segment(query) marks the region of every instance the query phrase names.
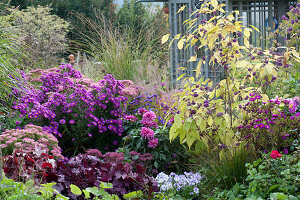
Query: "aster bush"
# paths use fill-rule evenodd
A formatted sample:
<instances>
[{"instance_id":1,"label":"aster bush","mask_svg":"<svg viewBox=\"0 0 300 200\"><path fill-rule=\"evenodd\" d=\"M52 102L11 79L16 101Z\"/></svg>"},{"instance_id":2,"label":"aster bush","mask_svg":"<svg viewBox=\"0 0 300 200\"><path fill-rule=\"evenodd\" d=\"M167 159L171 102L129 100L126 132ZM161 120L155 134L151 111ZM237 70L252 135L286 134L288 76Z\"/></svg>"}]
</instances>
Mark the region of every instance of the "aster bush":
<instances>
[{"instance_id":1,"label":"aster bush","mask_svg":"<svg viewBox=\"0 0 300 200\"><path fill-rule=\"evenodd\" d=\"M149 111L144 108L140 108L135 115L124 115L124 128L128 135L123 138L124 142L124 148L128 151L134 150L140 153L151 153L154 157L153 161L149 165L149 167L152 171L152 173L156 173L159 171L171 171L173 170L180 171L184 170L183 163L182 161L187 157L186 149L182 146L181 147L178 140L170 143L168 136L169 128L171 124L170 121L168 126L164 128L163 124L157 125L160 123L156 115L153 111Z\"/></svg>"},{"instance_id":2,"label":"aster bush","mask_svg":"<svg viewBox=\"0 0 300 200\"><path fill-rule=\"evenodd\" d=\"M289 151L293 141L299 137L300 123L300 98L296 97L288 99L281 98L277 98L266 101L268 102L261 101L261 96L254 93L249 94L249 101L241 107L247 112L242 125L238 126L237 128L243 139L243 140L247 141L248 145L253 145L257 151L270 151L273 147L281 150Z\"/></svg>"},{"instance_id":3,"label":"aster bush","mask_svg":"<svg viewBox=\"0 0 300 200\"><path fill-rule=\"evenodd\" d=\"M29 153L33 152L38 149L43 151L48 154L50 154L56 158L63 158L60 147L58 146L58 142L57 138L50 133L43 131L41 127L34 125L27 125L22 129L16 129L8 130L8 129L1 133L0 138L2 144L1 145L3 155L10 155L16 149L22 149L25 153Z\"/></svg>"},{"instance_id":4,"label":"aster bush","mask_svg":"<svg viewBox=\"0 0 300 200\"><path fill-rule=\"evenodd\" d=\"M24 118L20 126L30 123L42 126L44 130L54 135L58 138L60 147L62 147L64 155L70 156L84 151L89 148L97 147L103 150L113 150L117 147L113 146L113 141L120 140L123 132L122 121L120 118L123 114L124 103L128 99L124 96L120 95L125 86L121 81L115 80L113 76L107 74L103 79L96 83L87 78L83 78L80 72L75 70L70 64L63 64L57 68L53 68L45 70L38 69L30 72L25 76L28 81L39 85L40 89L32 88L21 93L19 100L15 102L13 109L19 112L19 116Z\"/></svg>"}]
</instances>

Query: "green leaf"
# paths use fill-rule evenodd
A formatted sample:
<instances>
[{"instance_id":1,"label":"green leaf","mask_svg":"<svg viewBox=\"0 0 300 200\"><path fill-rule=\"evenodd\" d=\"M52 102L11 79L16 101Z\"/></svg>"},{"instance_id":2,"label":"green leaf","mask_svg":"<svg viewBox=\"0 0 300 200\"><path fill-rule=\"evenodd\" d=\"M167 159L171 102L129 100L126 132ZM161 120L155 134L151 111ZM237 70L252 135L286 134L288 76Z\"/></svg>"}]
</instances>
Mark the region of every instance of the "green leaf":
<instances>
[{"instance_id":1,"label":"green leaf","mask_svg":"<svg viewBox=\"0 0 300 200\"><path fill-rule=\"evenodd\" d=\"M81 195L82 193L81 189L75 185L73 184L70 185L71 191L74 195Z\"/></svg>"},{"instance_id":2,"label":"green leaf","mask_svg":"<svg viewBox=\"0 0 300 200\"><path fill-rule=\"evenodd\" d=\"M123 196L124 199L132 199L141 198L143 195L142 191L138 190L140 191L134 191L124 195Z\"/></svg>"},{"instance_id":3,"label":"green leaf","mask_svg":"<svg viewBox=\"0 0 300 200\"><path fill-rule=\"evenodd\" d=\"M269 188L268 193L269 193L273 190L281 186L278 184L277 185L273 185Z\"/></svg>"},{"instance_id":4,"label":"green leaf","mask_svg":"<svg viewBox=\"0 0 300 200\"><path fill-rule=\"evenodd\" d=\"M90 198L90 193L84 189L83 192L86 199Z\"/></svg>"},{"instance_id":5,"label":"green leaf","mask_svg":"<svg viewBox=\"0 0 300 200\"><path fill-rule=\"evenodd\" d=\"M111 183L101 182L100 187L105 189L109 189L113 188L113 184Z\"/></svg>"}]
</instances>

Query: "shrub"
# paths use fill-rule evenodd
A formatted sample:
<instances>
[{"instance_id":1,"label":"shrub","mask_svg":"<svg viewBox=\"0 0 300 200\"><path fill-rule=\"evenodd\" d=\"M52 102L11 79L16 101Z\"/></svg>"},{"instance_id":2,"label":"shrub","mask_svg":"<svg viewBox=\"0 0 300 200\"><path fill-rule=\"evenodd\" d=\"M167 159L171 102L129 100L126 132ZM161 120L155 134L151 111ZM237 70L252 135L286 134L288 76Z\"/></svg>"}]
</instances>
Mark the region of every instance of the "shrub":
<instances>
[{"instance_id":1,"label":"shrub","mask_svg":"<svg viewBox=\"0 0 300 200\"><path fill-rule=\"evenodd\" d=\"M67 45L66 41L66 36L69 24L64 20L55 15L50 15L51 9L48 7L44 7L38 6L37 8L29 7L24 10L14 10L13 15L15 17L18 19L14 24L13 31L19 34L19 39L25 46L26 52L30 53L30 57L34 64L37 64L45 66L50 64L57 63L59 55L66 50Z\"/></svg>"},{"instance_id":2,"label":"shrub","mask_svg":"<svg viewBox=\"0 0 300 200\"><path fill-rule=\"evenodd\" d=\"M95 149L93 150L88 150L86 154L80 154L75 157L72 157L65 165L61 162L58 163L58 170L57 174L58 176L57 185L53 187L63 194L65 194L73 199L83 199L83 196L76 196L71 192L70 185L73 184L77 186L81 189L84 189L88 187L98 187L101 182L108 182L113 184L113 188L106 190L111 194L115 194L120 196L136 190L149 189L157 191L156 183L152 179L152 178L146 175L146 171L147 167L146 162L153 158L150 154L146 154L142 155L135 152L131 152L128 162L124 161L124 153L115 153L113 152L102 155L100 151Z\"/></svg>"},{"instance_id":3,"label":"shrub","mask_svg":"<svg viewBox=\"0 0 300 200\"><path fill-rule=\"evenodd\" d=\"M33 125L27 125L22 129L17 129L7 130L0 134L0 139L3 143L1 146L4 155L10 155L16 149L21 148L25 153L29 153L34 152L37 148L43 151L47 154L51 153L54 157L59 158L63 158L60 148L58 145L58 140L50 133L43 131L41 127Z\"/></svg>"},{"instance_id":4,"label":"shrub","mask_svg":"<svg viewBox=\"0 0 300 200\"><path fill-rule=\"evenodd\" d=\"M299 155L283 155L279 158L272 158L270 154L264 154L263 159L259 159L251 164L247 164L248 172L247 180L247 184L244 185L240 184L235 185L231 190L226 190L217 194L218 199L244 199L248 198L255 199L295 199L295 200L300 198L299 185L299 181L298 177L300 169ZM274 154L274 150L271 154Z\"/></svg>"},{"instance_id":5,"label":"shrub","mask_svg":"<svg viewBox=\"0 0 300 200\"><path fill-rule=\"evenodd\" d=\"M24 182L28 180L33 179L36 184L44 183L58 180L57 179L56 170L56 162L53 156L44 153L47 151L38 148L34 151L30 152L25 152L20 149L15 149L12 154L8 156L4 156L3 161L4 165L3 166L3 170L6 176L14 180Z\"/></svg>"},{"instance_id":6,"label":"shrub","mask_svg":"<svg viewBox=\"0 0 300 200\"><path fill-rule=\"evenodd\" d=\"M242 124L237 127L243 139L248 142L248 145L253 145L257 151L269 151L273 148L279 149L281 150L289 148L294 140L298 138L300 125L299 121L300 119L300 101L299 97L295 97L290 99L286 99L280 98L272 99L267 102L261 101L261 96L254 93L252 93L245 98L249 98L249 101L243 106L241 106L247 113Z\"/></svg>"},{"instance_id":7,"label":"shrub","mask_svg":"<svg viewBox=\"0 0 300 200\"><path fill-rule=\"evenodd\" d=\"M4 177L2 181L0 181L0 197L1 199L10 200L20 199L25 200L42 200L47 199L37 194L39 192L38 191L34 186L34 185L31 180L25 183L25 184L21 182L15 182L14 180Z\"/></svg>"},{"instance_id":8,"label":"shrub","mask_svg":"<svg viewBox=\"0 0 300 200\"><path fill-rule=\"evenodd\" d=\"M128 151L136 151L140 153L151 153L154 157L153 161L149 165L149 169L152 170L152 173L156 173L159 171L170 171L175 170L180 172L184 170L182 165L187 156L186 152L184 147L179 145L179 140L176 140L170 143L168 135L169 129L171 122L169 122L167 127L164 129L164 124L156 118L156 114L152 111L148 111L144 108L140 108L138 112L134 115L125 115L124 120L124 128L128 135L123 138L125 146L123 147ZM160 122L160 126L158 125Z\"/></svg>"},{"instance_id":9,"label":"shrub","mask_svg":"<svg viewBox=\"0 0 300 200\"><path fill-rule=\"evenodd\" d=\"M119 95L125 86L121 81L115 80L113 76L109 75L105 76L104 79L96 83L89 79L85 78L77 71L73 69L71 65L64 64L59 67L60 69L54 68L46 70L35 70L26 75L26 79L39 84L41 89L35 89L33 88L22 93L20 98L13 107L20 112L20 116L25 117L23 123L33 123L37 125L43 126L43 130L53 134L58 138L60 147L64 150L63 154L68 156L83 152L87 149L97 147L103 150L114 150L116 147L112 141L121 141L123 130L121 117L124 111L123 107L127 99L125 96Z\"/></svg>"}]
</instances>

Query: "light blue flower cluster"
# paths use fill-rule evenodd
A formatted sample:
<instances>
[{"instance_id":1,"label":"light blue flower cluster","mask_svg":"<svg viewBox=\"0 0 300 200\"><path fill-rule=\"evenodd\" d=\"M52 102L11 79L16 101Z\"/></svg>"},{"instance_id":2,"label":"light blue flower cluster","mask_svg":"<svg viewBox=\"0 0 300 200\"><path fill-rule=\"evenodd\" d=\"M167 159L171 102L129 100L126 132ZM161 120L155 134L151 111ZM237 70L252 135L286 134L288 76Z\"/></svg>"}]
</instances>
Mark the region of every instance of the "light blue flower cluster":
<instances>
[{"instance_id":1,"label":"light blue flower cluster","mask_svg":"<svg viewBox=\"0 0 300 200\"><path fill-rule=\"evenodd\" d=\"M175 190L180 191L184 190L187 187L193 187L193 194L197 194L199 193L199 189L197 186L201 181L203 177L200 173L187 172L183 172L185 173L181 175L177 175L174 173L173 172L168 175L162 172L157 175L156 180L158 182L160 190L160 192L167 192L171 190Z\"/></svg>"}]
</instances>

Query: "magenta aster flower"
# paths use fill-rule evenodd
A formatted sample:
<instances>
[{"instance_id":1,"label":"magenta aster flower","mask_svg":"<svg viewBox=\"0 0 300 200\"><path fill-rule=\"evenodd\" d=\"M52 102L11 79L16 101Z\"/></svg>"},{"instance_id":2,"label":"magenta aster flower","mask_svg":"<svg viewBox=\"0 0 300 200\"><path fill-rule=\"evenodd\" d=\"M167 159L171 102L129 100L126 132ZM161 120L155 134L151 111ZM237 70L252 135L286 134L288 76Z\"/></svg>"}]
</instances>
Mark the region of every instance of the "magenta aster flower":
<instances>
[{"instance_id":1,"label":"magenta aster flower","mask_svg":"<svg viewBox=\"0 0 300 200\"><path fill-rule=\"evenodd\" d=\"M141 132L140 134L145 138L153 138L154 134L154 131L151 129L146 127L142 127Z\"/></svg>"},{"instance_id":2,"label":"magenta aster flower","mask_svg":"<svg viewBox=\"0 0 300 200\"><path fill-rule=\"evenodd\" d=\"M139 116L140 115L142 115L147 112L149 112L144 108L140 108L138 111Z\"/></svg>"},{"instance_id":3,"label":"magenta aster flower","mask_svg":"<svg viewBox=\"0 0 300 200\"><path fill-rule=\"evenodd\" d=\"M76 122L74 120L70 120L69 122L70 124L74 124Z\"/></svg>"},{"instance_id":4,"label":"magenta aster flower","mask_svg":"<svg viewBox=\"0 0 300 200\"><path fill-rule=\"evenodd\" d=\"M149 140L148 145L149 148L155 148L157 146L158 142L158 138L151 138L153 139Z\"/></svg>"}]
</instances>

